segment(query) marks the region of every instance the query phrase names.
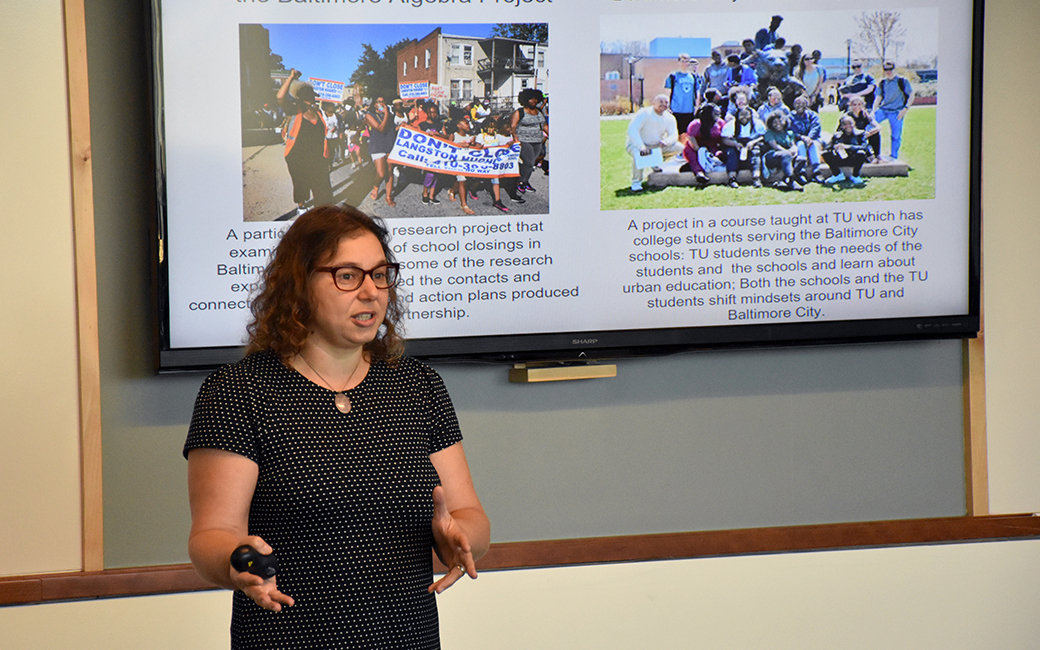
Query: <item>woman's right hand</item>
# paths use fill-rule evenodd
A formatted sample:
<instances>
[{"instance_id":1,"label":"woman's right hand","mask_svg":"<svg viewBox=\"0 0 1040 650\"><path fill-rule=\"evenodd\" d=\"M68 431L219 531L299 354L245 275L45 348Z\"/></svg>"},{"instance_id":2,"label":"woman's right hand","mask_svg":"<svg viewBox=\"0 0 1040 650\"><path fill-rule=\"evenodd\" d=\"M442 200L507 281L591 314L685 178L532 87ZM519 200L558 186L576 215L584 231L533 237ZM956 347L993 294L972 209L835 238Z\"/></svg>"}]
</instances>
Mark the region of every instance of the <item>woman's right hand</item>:
<instances>
[{"instance_id":1,"label":"woman's right hand","mask_svg":"<svg viewBox=\"0 0 1040 650\"><path fill-rule=\"evenodd\" d=\"M277 612L284 606L290 607L294 605L294 599L280 591L277 586L276 576L266 579L252 573L237 571L233 566L229 566L230 579L237 589L247 595L258 605L264 609ZM269 555L275 550L261 538L256 536L249 536L241 542L251 546L262 555Z\"/></svg>"}]
</instances>

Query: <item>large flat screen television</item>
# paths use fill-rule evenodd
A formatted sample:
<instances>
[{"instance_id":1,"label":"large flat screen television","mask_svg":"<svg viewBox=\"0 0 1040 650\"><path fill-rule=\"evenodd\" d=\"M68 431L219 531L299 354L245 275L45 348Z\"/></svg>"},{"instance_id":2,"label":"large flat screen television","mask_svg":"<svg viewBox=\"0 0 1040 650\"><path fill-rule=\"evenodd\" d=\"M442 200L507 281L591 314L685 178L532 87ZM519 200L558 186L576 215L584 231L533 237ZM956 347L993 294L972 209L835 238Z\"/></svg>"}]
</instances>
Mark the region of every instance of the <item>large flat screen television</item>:
<instances>
[{"instance_id":1,"label":"large flat screen television","mask_svg":"<svg viewBox=\"0 0 1040 650\"><path fill-rule=\"evenodd\" d=\"M385 220L402 273L409 355L430 359L587 360L725 346L783 345L975 336L979 328L982 3L969 0L895 3L701 0L695 3L601 0L348 0L336 2L153 0L160 254L160 371L202 369L238 359L259 270L297 214L316 200L295 192L284 138L292 131L276 95L285 83L292 97L308 83L327 111L327 163L332 198ZM363 113L382 110L379 97L400 124L391 153L382 158ZM486 149L466 146L475 136ZM536 99L520 110L519 97Z\"/></svg>"}]
</instances>

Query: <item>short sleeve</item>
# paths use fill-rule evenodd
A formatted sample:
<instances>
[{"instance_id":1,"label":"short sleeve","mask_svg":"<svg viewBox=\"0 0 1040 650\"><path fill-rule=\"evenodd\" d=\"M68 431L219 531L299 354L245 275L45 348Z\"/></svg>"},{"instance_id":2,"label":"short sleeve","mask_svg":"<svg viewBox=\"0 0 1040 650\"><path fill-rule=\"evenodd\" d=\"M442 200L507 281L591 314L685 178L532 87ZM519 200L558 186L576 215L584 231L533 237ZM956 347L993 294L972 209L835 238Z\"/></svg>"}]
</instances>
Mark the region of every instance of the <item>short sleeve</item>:
<instances>
[{"instance_id":1,"label":"short sleeve","mask_svg":"<svg viewBox=\"0 0 1040 650\"><path fill-rule=\"evenodd\" d=\"M197 396L183 452L186 458L189 451L196 448L215 448L243 455L259 463L259 451L257 440L255 409L257 401L250 375L241 363L222 368L209 376L204 382Z\"/></svg>"},{"instance_id":2,"label":"short sleeve","mask_svg":"<svg viewBox=\"0 0 1040 650\"><path fill-rule=\"evenodd\" d=\"M442 379L436 371L424 365L427 380L429 384L429 400L431 430L430 449L431 454L446 448L462 440L462 435L452 402Z\"/></svg>"}]
</instances>

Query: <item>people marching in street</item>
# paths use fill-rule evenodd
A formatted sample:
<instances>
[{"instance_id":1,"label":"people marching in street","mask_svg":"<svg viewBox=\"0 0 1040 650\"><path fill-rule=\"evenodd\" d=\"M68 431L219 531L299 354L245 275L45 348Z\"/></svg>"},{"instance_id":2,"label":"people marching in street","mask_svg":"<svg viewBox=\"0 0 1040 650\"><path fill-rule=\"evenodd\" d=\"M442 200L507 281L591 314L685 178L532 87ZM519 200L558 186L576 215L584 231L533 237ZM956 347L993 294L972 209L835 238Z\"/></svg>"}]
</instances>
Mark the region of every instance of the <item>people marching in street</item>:
<instances>
[{"instance_id":1,"label":"people marching in street","mask_svg":"<svg viewBox=\"0 0 1040 650\"><path fill-rule=\"evenodd\" d=\"M448 191L449 201L455 201L457 196L463 213L469 215L476 214L468 204L468 200L476 200L478 195L466 186L467 176L459 174L455 179L455 185ZM468 116L463 116L456 121L452 141L456 144L471 147L479 147L475 135L470 132L470 121Z\"/></svg>"},{"instance_id":2,"label":"people marching in street","mask_svg":"<svg viewBox=\"0 0 1040 650\"><path fill-rule=\"evenodd\" d=\"M333 104L329 102L322 102L322 107L326 130L326 148L328 152L328 165L330 173L336 162L339 162L340 150L340 124Z\"/></svg>"},{"instance_id":3,"label":"people marching in street","mask_svg":"<svg viewBox=\"0 0 1040 650\"><path fill-rule=\"evenodd\" d=\"M346 99L341 106L340 122L343 129L343 135L344 159L350 158L352 170L362 165L360 141L360 132L363 121L357 109L355 100L351 97Z\"/></svg>"},{"instance_id":4,"label":"people marching in street","mask_svg":"<svg viewBox=\"0 0 1040 650\"><path fill-rule=\"evenodd\" d=\"M293 199L297 205L297 214L303 214L307 209L306 204L313 198L312 206L332 204L333 198L329 175L329 153L326 138L326 126L313 85L299 82L294 92L290 92L293 83L301 77L301 72L293 68L280 87L276 97L281 108L287 117L282 133L285 143L284 156L293 186Z\"/></svg>"},{"instance_id":5,"label":"people marching in street","mask_svg":"<svg viewBox=\"0 0 1040 650\"><path fill-rule=\"evenodd\" d=\"M394 178L389 168L387 156L392 150L396 137L396 130L392 112L386 104L384 98L380 96L369 108L364 117L369 135L369 153L375 167L376 177L370 196L373 200L378 198L380 187L385 180L385 199L388 206L394 206L393 193L393 182Z\"/></svg>"},{"instance_id":6,"label":"people marching in street","mask_svg":"<svg viewBox=\"0 0 1040 650\"><path fill-rule=\"evenodd\" d=\"M488 116L482 121L480 132L476 137L476 143L481 147L486 148L506 145L511 142L511 138L498 133L498 121L496 117L492 116ZM505 206L501 200L501 191L499 178L491 177L490 182L493 198L492 206L502 212L510 212L509 208Z\"/></svg>"},{"instance_id":7,"label":"people marching in street","mask_svg":"<svg viewBox=\"0 0 1040 650\"><path fill-rule=\"evenodd\" d=\"M517 183L517 191L522 193L535 191L529 182L531 174L549 136L547 121L541 107L545 100L544 94L539 90L525 87L518 95L519 108L512 113L511 124L515 139L521 144L519 177Z\"/></svg>"}]
</instances>

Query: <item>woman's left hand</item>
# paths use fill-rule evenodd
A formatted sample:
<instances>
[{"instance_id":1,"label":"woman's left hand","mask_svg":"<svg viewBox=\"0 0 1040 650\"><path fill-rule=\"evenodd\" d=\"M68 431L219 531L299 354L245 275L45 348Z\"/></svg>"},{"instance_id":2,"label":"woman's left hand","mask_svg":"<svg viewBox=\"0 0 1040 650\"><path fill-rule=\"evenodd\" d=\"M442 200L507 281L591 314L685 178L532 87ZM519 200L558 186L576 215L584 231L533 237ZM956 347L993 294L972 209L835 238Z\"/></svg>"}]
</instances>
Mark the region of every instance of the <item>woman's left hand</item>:
<instances>
[{"instance_id":1,"label":"woman's left hand","mask_svg":"<svg viewBox=\"0 0 1040 650\"><path fill-rule=\"evenodd\" d=\"M428 592L441 593L452 585L464 575L468 575L474 579L478 576L475 563L468 537L448 509L443 487L437 486L433 490L434 513L432 521L432 529L434 540L434 548L439 559L448 569L447 573L428 588Z\"/></svg>"}]
</instances>

